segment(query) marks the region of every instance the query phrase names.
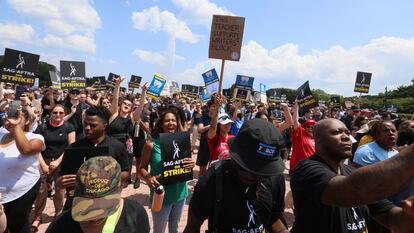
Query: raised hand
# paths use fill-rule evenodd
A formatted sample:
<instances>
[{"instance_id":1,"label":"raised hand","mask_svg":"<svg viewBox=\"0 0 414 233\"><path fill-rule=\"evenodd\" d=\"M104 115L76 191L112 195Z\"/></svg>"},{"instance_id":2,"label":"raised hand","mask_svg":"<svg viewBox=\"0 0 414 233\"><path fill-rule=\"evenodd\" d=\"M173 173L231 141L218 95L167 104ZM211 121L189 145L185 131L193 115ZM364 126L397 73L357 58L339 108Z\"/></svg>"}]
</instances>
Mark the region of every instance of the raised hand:
<instances>
[{"instance_id":1,"label":"raised hand","mask_svg":"<svg viewBox=\"0 0 414 233\"><path fill-rule=\"evenodd\" d=\"M147 82L141 86L142 92L142 93L147 91L149 87Z\"/></svg>"},{"instance_id":2,"label":"raised hand","mask_svg":"<svg viewBox=\"0 0 414 233\"><path fill-rule=\"evenodd\" d=\"M124 79L122 76L119 76L119 77L115 79L115 83L116 85L120 85L120 82L121 84Z\"/></svg>"}]
</instances>

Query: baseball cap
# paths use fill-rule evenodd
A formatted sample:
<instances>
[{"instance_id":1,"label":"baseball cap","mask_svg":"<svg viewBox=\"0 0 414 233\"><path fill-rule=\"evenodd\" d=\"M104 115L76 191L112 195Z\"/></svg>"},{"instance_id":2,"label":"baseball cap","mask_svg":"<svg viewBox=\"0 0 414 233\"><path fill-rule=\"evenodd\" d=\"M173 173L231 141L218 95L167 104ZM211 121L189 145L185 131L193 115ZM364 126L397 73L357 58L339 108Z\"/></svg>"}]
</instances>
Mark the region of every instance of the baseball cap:
<instances>
[{"instance_id":1,"label":"baseball cap","mask_svg":"<svg viewBox=\"0 0 414 233\"><path fill-rule=\"evenodd\" d=\"M15 94L15 91L11 89L6 89L2 92L5 94Z\"/></svg>"},{"instance_id":2,"label":"baseball cap","mask_svg":"<svg viewBox=\"0 0 414 233\"><path fill-rule=\"evenodd\" d=\"M221 113L220 115L219 113L218 122L219 124L223 124L224 125L229 123L233 123L233 122L226 113Z\"/></svg>"},{"instance_id":3,"label":"baseball cap","mask_svg":"<svg viewBox=\"0 0 414 233\"><path fill-rule=\"evenodd\" d=\"M70 90L69 93L72 94L76 94L74 93L79 94L80 94L80 90L76 88L74 88Z\"/></svg>"},{"instance_id":4,"label":"baseball cap","mask_svg":"<svg viewBox=\"0 0 414 233\"><path fill-rule=\"evenodd\" d=\"M240 166L244 169L254 174L261 176L269 176L281 174L284 170L284 164L279 154L280 154L284 145L283 137L280 132L276 127L267 121L261 119L255 118L244 123L236 137L228 139L229 151L231 158Z\"/></svg>"},{"instance_id":5,"label":"baseball cap","mask_svg":"<svg viewBox=\"0 0 414 233\"><path fill-rule=\"evenodd\" d=\"M120 166L116 160L109 156L96 156L98 157L93 157L86 161L78 170L74 195L71 213L73 219L78 222L88 221L102 219L116 212L119 207L121 198L120 177L121 170Z\"/></svg>"},{"instance_id":6,"label":"baseball cap","mask_svg":"<svg viewBox=\"0 0 414 233\"><path fill-rule=\"evenodd\" d=\"M315 125L316 123L316 121L311 119L309 119L302 123L302 126L305 127L308 125Z\"/></svg>"},{"instance_id":7,"label":"baseball cap","mask_svg":"<svg viewBox=\"0 0 414 233\"><path fill-rule=\"evenodd\" d=\"M354 111L360 111L360 108L357 106L355 105L351 107L351 110Z\"/></svg>"}]
</instances>

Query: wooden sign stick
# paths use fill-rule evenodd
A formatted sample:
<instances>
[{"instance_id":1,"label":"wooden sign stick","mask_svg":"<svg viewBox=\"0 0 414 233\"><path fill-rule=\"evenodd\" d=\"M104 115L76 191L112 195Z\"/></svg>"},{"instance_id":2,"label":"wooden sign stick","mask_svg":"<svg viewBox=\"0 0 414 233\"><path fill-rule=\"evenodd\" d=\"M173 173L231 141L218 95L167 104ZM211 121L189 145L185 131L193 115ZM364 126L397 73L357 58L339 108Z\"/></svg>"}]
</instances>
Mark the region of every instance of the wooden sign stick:
<instances>
[{"instance_id":1,"label":"wooden sign stick","mask_svg":"<svg viewBox=\"0 0 414 233\"><path fill-rule=\"evenodd\" d=\"M222 95L222 85L223 79L224 69L225 61L226 60L222 59L221 69L219 83L219 87L218 92L221 97Z\"/></svg>"}]
</instances>

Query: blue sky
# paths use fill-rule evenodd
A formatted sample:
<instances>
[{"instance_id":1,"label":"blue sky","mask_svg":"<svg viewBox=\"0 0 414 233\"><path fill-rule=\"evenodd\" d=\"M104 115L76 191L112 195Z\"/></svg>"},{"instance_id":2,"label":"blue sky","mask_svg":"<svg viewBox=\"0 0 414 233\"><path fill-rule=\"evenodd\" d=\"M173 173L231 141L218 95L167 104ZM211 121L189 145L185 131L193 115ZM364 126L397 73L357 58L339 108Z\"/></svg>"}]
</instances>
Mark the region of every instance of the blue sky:
<instances>
[{"instance_id":1,"label":"blue sky","mask_svg":"<svg viewBox=\"0 0 414 233\"><path fill-rule=\"evenodd\" d=\"M159 72L169 80L175 80L182 84L202 84L201 73L214 68L220 73L220 60L208 59L208 47L212 14L228 14L246 17L246 21L240 62L226 62L224 88L235 82L237 74L255 76L255 89L259 88L259 83L265 83L268 88L275 87L297 88L308 79L312 88L320 88L332 94L354 95L353 88L357 71L373 72L370 95L384 90L386 85L390 89L409 84L414 76L414 33L412 29L414 1L303 1L289 1L263 0L259 1L213 0L93 0L73 0L69 1L51 0L6 0L0 2L0 51L7 47L42 55L40 59L58 66L60 60L70 60L85 61L87 76L107 75L111 72L123 75L128 79L133 74L142 76L145 81L150 81L154 73Z\"/></svg>"}]
</instances>

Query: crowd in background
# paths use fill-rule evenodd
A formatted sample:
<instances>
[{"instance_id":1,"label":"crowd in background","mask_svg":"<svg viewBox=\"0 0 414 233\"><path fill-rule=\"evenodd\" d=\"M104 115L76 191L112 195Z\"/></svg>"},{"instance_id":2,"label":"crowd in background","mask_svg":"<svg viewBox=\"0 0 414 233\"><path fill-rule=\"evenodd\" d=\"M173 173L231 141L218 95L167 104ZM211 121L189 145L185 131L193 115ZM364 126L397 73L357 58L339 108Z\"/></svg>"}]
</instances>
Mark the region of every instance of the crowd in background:
<instances>
[{"instance_id":1,"label":"crowd in background","mask_svg":"<svg viewBox=\"0 0 414 233\"><path fill-rule=\"evenodd\" d=\"M2 196L0 214L3 219L3 205L9 232L25 232L36 231L42 222L41 215L44 210L48 196L53 198L56 218L65 226L64 211L74 209L79 192L77 188L81 183L75 174L60 174L59 170L66 148L89 145L94 146L104 145L121 150L111 155L119 165L119 187L124 188L131 184L137 189L143 180L150 186L152 198L154 188L160 185L159 178L162 160L159 137L161 133L187 131L191 133L191 150L197 157L196 161L189 159L185 161L185 166L191 168L196 165L200 167L199 180L216 161L230 159L229 141L238 134L243 125L250 120L257 118L268 122L280 132L283 137L283 148L280 156L284 161L289 160L289 174L294 171L299 162L315 154L315 141L313 127L322 119L338 119L345 125L352 139L352 155L347 162L357 168L384 161L396 155L414 141L414 124L413 117L400 116L382 109L361 109L358 103L347 109L342 107L322 106L304 110L300 109L297 102L287 103L255 103L243 101L230 100L220 95L213 95L209 101L201 101L200 96L191 96L175 93L171 97L149 98L146 94L148 88L147 84L142 85L140 93L122 92L120 87L124 78L117 78L113 89L98 92L92 87L81 89L58 90L50 88L24 88L16 99L17 89L15 85L1 82L0 91L0 166L0 192ZM154 232L165 232L166 228L171 232L177 232L185 201L189 194L189 190L186 181L164 187L166 194L161 212L152 212ZM396 206L401 206L402 201L414 194L414 179L393 196L389 198ZM92 219L73 218L80 221L79 228L85 231L90 228L96 230L93 226L81 223ZM10 111L14 109L17 101L17 115L12 115ZM139 206L128 211L135 213L141 211ZM33 211L33 221L29 223L29 214ZM59 232L51 229L59 224L52 224L49 232ZM131 171L134 164L137 171ZM69 195L73 201L68 203ZM132 229L128 224L118 220ZM140 212L139 217L146 215Z\"/></svg>"}]
</instances>

